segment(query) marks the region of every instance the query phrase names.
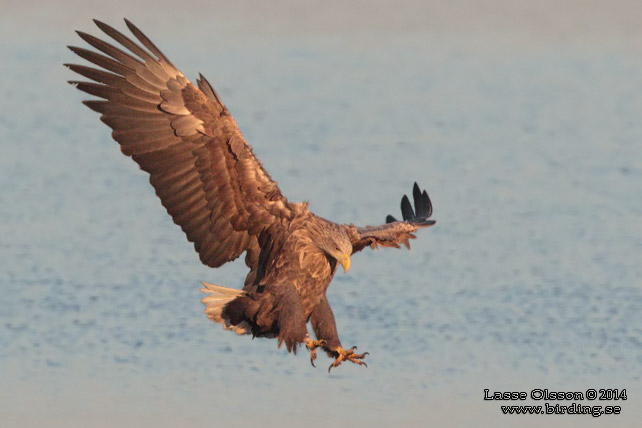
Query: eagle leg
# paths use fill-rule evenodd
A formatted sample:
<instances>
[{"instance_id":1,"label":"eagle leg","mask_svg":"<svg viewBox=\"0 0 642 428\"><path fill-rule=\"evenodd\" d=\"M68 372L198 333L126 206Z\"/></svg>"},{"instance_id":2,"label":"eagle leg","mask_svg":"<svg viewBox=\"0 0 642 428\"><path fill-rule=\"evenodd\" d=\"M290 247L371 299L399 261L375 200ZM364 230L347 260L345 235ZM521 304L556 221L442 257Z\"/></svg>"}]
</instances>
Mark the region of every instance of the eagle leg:
<instances>
[{"instance_id":1,"label":"eagle leg","mask_svg":"<svg viewBox=\"0 0 642 428\"><path fill-rule=\"evenodd\" d=\"M329 366L328 371L329 373L332 368L339 366L343 361L349 361L356 364L363 365L367 368L367 364L363 361L364 357L370 353L366 352L362 354L357 354L353 351L358 348L355 345L351 348L346 350L340 346L332 350L332 352L337 354L335 361Z\"/></svg>"},{"instance_id":2,"label":"eagle leg","mask_svg":"<svg viewBox=\"0 0 642 428\"><path fill-rule=\"evenodd\" d=\"M320 347L324 347L328 344L326 340L313 340L308 337L306 337L305 344L306 348L310 350L310 361L313 367L316 367L314 363L316 359L316 348Z\"/></svg>"}]
</instances>

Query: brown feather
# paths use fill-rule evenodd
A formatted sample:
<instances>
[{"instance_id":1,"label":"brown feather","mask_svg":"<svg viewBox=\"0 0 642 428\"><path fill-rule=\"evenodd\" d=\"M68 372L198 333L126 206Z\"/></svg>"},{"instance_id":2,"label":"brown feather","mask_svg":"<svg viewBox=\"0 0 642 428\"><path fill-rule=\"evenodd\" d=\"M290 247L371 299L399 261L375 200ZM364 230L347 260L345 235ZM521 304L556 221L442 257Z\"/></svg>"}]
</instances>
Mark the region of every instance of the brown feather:
<instances>
[{"instance_id":1,"label":"brown feather","mask_svg":"<svg viewBox=\"0 0 642 428\"><path fill-rule=\"evenodd\" d=\"M140 30L127 20L127 26L141 46L131 38L99 21L95 21L97 26L123 48L79 31L80 37L101 53L94 52L83 48L69 47L75 53L99 68L70 64L69 68L94 82L72 82L81 90L104 100L87 101L85 105L102 114L101 120L113 129L112 137L120 143L123 153L133 158L142 169L151 173L150 181L168 212L194 243L204 263L214 267L237 257L242 253L257 246L257 239L250 239L250 234L256 235L269 226L268 221L290 215L289 204L281 195L276 184L264 170L241 135L232 117L220 114L225 108L217 94L201 75L198 82L203 92L190 83ZM279 198L274 197L275 188Z\"/></svg>"},{"instance_id":2,"label":"brown feather","mask_svg":"<svg viewBox=\"0 0 642 428\"><path fill-rule=\"evenodd\" d=\"M361 227L337 225L310 213L306 203L290 204L255 156L217 93L201 74L195 87L136 26L125 20L135 40L99 21L94 22L116 45L83 32L78 36L101 53L77 47L68 48L94 66L68 64L68 68L91 81L71 81L80 90L101 99L83 102L91 109L101 114L101 120L112 129L112 137L120 144L121 150L150 175L149 180L161 202L173 220L184 232L205 265L217 267L246 253L245 262L250 269L242 291L204 283L206 312L211 319L238 333L251 333L258 336L275 337L292 352L308 338L306 324L310 319L318 338L326 342L326 351L335 353L340 345L333 314L324 295L339 263L347 270L350 262L347 254L366 248L408 246L417 229L431 225L432 206L426 192L421 192L416 184L413 189L414 209L405 195L401 207L404 222L388 216L386 225Z\"/></svg>"}]
</instances>

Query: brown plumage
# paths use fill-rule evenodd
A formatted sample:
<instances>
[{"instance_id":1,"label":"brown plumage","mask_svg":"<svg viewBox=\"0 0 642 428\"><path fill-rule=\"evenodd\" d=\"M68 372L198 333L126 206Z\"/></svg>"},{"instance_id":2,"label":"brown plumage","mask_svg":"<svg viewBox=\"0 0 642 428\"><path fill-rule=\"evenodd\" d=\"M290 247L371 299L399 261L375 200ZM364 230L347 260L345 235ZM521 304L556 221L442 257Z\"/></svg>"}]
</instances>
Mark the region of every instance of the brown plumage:
<instances>
[{"instance_id":1,"label":"brown plumage","mask_svg":"<svg viewBox=\"0 0 642 428\"><path fill-rule=\"evenodd\" d=\"M68 48L99 68L70 64L64 65L92 81L70 81L79 89L100 99L83 102L101 115L101 120L113 129L112 136L120 145L122 151L150 174L150 181L164 207L193 243L202 262L211 267L217 267L246 253L245 262L250 269L242 291L205 283L202 290L209 295L203 299L209 318L240 334L277 338L280 346L284 341L288 350L296 352L297 346L304 343L311 352L312 363L318 346L335 358L332 368L346 360L361 364L365 354L356 354L353 349L343 349L339 340L333 314L326 299L326 291L339 263L348 271L351 255L367 247L408 245L415 230L433 225L431 203L426 192L421 192L416 183L413 189L414 211L406 195L402 200L403 222L389 216L385 225L361 227L336 224L310 213L307 204L289 202L255 156L220 97L201 74L195 86L170 62L140 30L125 20L137 42L102 22L95 21L96 25L123 48L117 47L83 32L77 34L99 52L76 47ZM310 320L317 340L309 339L306 325Z\"/></svg>"}]
</instances>

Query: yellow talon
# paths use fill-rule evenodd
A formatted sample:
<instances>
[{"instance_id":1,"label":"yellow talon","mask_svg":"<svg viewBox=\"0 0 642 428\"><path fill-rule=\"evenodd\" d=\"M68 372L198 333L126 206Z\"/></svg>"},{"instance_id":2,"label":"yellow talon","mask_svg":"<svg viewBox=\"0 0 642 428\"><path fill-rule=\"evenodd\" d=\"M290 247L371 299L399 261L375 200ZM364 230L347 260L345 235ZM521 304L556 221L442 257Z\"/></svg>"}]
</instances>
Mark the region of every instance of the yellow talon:
<instances>
[{"instance_id":1,"label":"yellow talon","mask_svg":"<svg viewBox=\"0 0 642 428\"><path fill-rule=\"evenodd\" d=\"M347 350L340 347L340 346L332 351L338 354L334 362L328 367L328 372L330 372L332 368L339 366L343 361L349 361L353 363L365 366L367 369L367 364L363 361L364 357L370 353L366 352L362 354L357 354L353 351L358 348L355 346Z\"/></svg>"},{"instance_id":2,"label":"yellow talon","mask_svg":"<svg viewBox=\"0 0 642 428\"><path fill-rule=\"evenodd\" d=\"M310 361L312 365L312 366L316 368L314 362L316 358L316 348L326 346L327 343L326 340L312 340L308 338L307 337L305 343L306 347L310 350Z\"/></svg>"}]
</instances>

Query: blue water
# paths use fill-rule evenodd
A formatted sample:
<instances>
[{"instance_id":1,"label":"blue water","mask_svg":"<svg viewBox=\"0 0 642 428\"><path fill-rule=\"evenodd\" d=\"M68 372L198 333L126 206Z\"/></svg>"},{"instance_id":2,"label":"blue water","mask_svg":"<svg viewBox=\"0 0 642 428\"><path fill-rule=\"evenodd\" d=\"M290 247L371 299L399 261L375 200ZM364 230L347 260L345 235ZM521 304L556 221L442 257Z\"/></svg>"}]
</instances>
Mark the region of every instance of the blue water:
<instances>
[{"instance_id":1,"label":"blue water","mask_svg":"<svg viewBox=\"0 0 642 428\"><path fill-rule=\"evenodd\" d=\"M5 61L0 86L0 288L0 421L2 426L192 426L305 425L401 426L473 424L479 426L531 425L543 420L535 416L501 417L498 404L483 402L483 389L529 391L534 388L577 391L604 387L628 389L621 416L547 416L549 426L635 426L642 416L642 121L642 58L607 44L587 46L545 44L524 48L493 49L493 37L472 43L455 35L375 33L297 37L251 38L224 45L210 44L207 55L176 27L171 36L154 27L143 29L188 77L202 71L219 91L257 155L291 201L309 200L312 211L338 222L378 225L390 213L398 216L399 200L416 179L432 197L438 226L421 232L410 252L387 249L355 255L350 273L337 275L328 293L343 343L369 352L367 369L345 364L327 375L324 354L314 370L304 349L294 356L276 348L276 341L237 337L208 322L200 302L200 280L239 288L246 273L243 261L214 271L201 265L193 249L162 208L144 174L119 151L108 130L80 101L87 98L64 82L77 77L60 65L77 60L63 44L81 44L70 29L57 29L54 39L29 38L0 46Z\"/></svg>"}]
</instances>

